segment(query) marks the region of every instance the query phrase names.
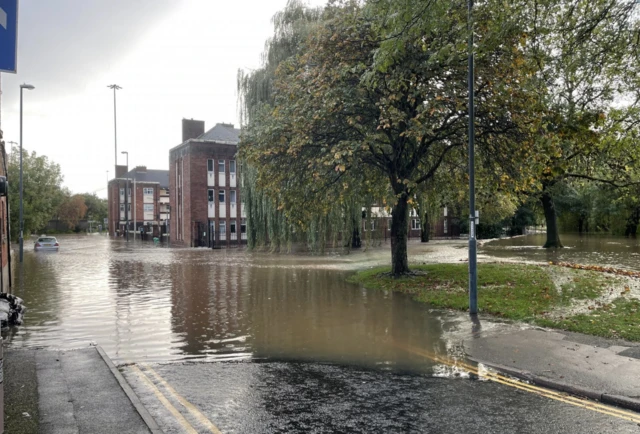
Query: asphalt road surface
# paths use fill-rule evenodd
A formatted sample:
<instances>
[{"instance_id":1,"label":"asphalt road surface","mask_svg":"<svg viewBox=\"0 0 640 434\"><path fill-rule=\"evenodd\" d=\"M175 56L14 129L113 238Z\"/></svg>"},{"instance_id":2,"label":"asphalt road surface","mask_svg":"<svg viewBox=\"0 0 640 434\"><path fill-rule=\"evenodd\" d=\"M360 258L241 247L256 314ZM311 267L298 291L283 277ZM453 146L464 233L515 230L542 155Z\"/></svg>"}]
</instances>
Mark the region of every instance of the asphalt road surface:
<instances>
[{"instance_id":1,"label":"asphalt road surface","mask_svg":"<svg viewBox=\"0 0 640 434\"><path fill-rule=\"evenodd\" d=\"M178 363L159 365L132 365L123 368L125 375L163 430L168 433L196 432L251 433L369 433L373 432L394 433L640 433L640 415L593 403L595 410L574 405L510 386L462 374L442 377L338 365L282 361L278 362L246 362Z\"/></svg>"}]
</instances>

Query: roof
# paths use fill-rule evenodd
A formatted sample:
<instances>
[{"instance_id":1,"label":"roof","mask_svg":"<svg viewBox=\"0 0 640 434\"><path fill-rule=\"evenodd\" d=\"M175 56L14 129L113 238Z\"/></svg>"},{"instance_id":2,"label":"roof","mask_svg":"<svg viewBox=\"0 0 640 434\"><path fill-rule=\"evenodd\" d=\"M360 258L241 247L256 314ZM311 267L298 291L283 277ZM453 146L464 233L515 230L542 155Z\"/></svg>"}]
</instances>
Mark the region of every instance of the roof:
<instances>
[{"instance_id":1,"label":"roof","mask_svg":"<svg viewBox=\"0 0 640 434\"><path fill-rule=\"evenodd\" d=\"M127 173L121 178L127 178L134 179L139 182L143 182L158 183L160 187L165 188L169 188L169 170L147 170L143 172L141 171L135 172L137 170L133 169Z\"/></svg>"},{"instance_id":2,"label":"roof","mask_svg":"<svg viewBox=\"0 0 640 434\"><path fill-rule=\"evenodd\" d=\"M238 144L240 137L240 129L234 128L232 124L218 123L212 128L197 138L196 140L201 141L212 141L225 144Z\"/></svg>"}]
</instances>

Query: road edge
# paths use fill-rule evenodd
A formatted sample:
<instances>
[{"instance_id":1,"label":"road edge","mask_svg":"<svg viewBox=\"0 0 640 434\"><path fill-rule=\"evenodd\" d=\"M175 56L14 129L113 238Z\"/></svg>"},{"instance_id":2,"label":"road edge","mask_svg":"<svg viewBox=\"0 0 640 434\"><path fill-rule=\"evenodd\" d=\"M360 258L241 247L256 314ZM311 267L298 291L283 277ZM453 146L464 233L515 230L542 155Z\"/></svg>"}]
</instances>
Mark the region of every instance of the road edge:
<instances>
[{"instance_id":1,"label":"road edge","mask_svg":"<svg viewBox=\"0 0 640 434\"><path fill-rule=\"evenodd\" d=\"M149 412L135 393L124 377L117 368L103 349L98 344L95 347L105 363L118 382L120 386L149 429L154 434L164 434L164 433L155 421Z\"/></svg>"},{"instance_id":2,"label":"road edge","mask_svg":"<svg viewBox=\"0 0 640 434\"><path fill-rule=\"evenodd\" d=\"M625 396L615 395L597 391L579 386L569 384L556 380L535 375L530 372L515 368L471 358L468 359L474 362L482 364L490 368L510 376L533 383L540 386L578 396L598 401L633 411L640 412L640 399L637 399Z\"/></svg>"}]
</instances>

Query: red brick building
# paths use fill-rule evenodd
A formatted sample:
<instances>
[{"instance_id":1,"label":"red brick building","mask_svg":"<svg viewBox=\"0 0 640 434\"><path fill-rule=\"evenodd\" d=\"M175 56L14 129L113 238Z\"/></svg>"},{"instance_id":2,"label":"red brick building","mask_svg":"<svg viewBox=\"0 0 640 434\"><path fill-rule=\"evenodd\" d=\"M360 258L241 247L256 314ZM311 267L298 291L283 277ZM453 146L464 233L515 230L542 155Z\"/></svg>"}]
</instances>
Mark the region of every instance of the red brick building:
<instances>
[{"instance_id":1,"label":"red brick building","mask_svg":"<svg viewBox=\"0 0 640 434\"><path fill-rule=\"evenodd\" d=\"M241 245L246 239L246 217L242 208L240 181L236 156L240 130L229 124L219 123L205 133L204 122L182 119L183 143L170 150L169 190L170 194L170 239L172 244L187 247L224 247Z\"/></svg>"},{"instance_id":2,"label":"red brick building","mask_svg":"<svg viewBox=\"0 0 640 434\"><path fill-rule=\"evenodd\" d=\"M130 232L136 231L136 238L142 234L147 239L158 237L168 234L169 218L169 170L149 170L144 166L139 166L109 181L108 188L108 230L110 235L123 235L129 221L128 228Z\"/></svg>"}]
</instances>

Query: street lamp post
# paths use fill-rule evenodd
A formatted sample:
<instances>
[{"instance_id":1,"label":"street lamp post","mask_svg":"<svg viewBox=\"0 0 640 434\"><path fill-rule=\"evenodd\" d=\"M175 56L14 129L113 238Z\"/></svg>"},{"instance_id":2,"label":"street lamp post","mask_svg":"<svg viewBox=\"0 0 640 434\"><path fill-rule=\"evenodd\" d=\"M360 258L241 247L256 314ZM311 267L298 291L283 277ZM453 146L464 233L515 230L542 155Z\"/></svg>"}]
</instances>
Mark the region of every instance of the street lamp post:
<instances>
[{"instance_id":1,"label":"street lamp post","mask_svg":"<svg viewBox=\"0 0 640 434\"><path fill-rule=\"evenodd\" d=\"M125 215L126 227L125 231L126 235L126 239L128 242L129 238L129 222L128 217L129 219L128 212L128 189L129 181L127 177L125 180ZM127 173L128 171L128 151L122 151L121 153L126 155L126 161Z\"/></svg>"},{"instance_id":2,"label":"street lamp post","mask_svg":"<svg viewBox=\"0 0 640 434\"><path fill-rule=\"evenodd\" d=\"M22 84L20 87L20 163L19 186L19 198L20 202L19 211L19 262L23 263L23 245L24 243L23 236L24 227L23 210L23 151L22 153L23 135L23 89L33 90L35 86L27 84Z\"/></svg>"},{"instance_id":3,"label":"street lamp post","mask_svg":"<svg viewBox=\"0 0 640 434\"><path fill-rule=\"evenodd\" d=\"M476 239L477 211L475 211L475 166L474 143L475 134L474 127L474 64L473 43L474 43L472 14L473 8L473 0L468 0L468 28L469 32L468 47L468 94L469 123L468 127L469 141L469 204L470 208L469 225L469 311L471 315L476 315L478 310L477 303L477 243Z\"/></svg>"},{"instance_id":4,"label":"street lamp post","mask_svg":"<svg viewBox=\"0 0 640 434\"><path fill-rule=\"evenodd\" d=\"M117 170L117 128L116 105L116 91L122 89L122 87L121 87L116 84L112 84L107 86L108 88L113 89L114 103L114 145L115 149L114 150L115 160L114 164L115 164L115 176L116 178L118 173Z\"/></svg>"}]
</instances>

